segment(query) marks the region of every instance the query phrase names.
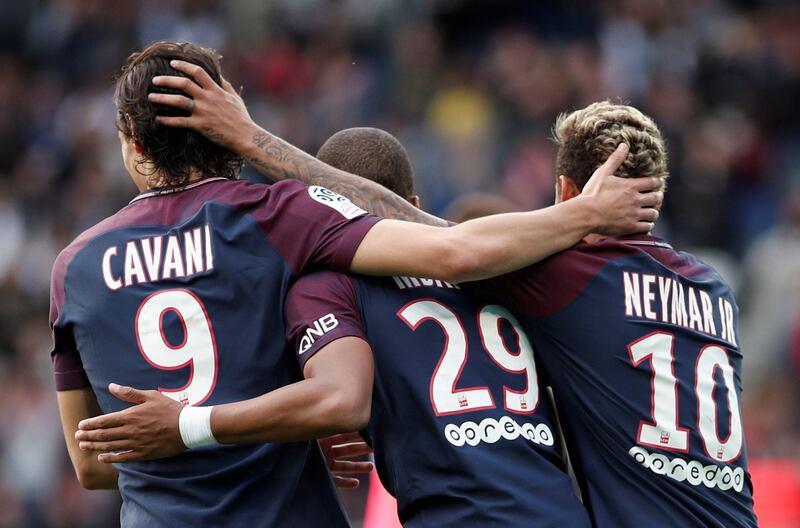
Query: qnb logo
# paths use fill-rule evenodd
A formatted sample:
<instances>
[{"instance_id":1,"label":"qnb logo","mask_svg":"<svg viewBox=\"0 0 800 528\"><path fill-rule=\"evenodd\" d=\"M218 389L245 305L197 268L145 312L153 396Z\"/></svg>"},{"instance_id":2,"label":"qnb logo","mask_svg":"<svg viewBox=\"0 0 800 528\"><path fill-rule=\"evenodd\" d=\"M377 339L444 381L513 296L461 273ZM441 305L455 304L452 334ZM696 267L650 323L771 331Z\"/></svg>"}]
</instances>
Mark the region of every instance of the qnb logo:
<instances>
[{"instance_id":1,"label":"qnb logo","mask_svg":"<svg viewBox=\"0 0 800 528\"><path fill-rule=\"evenodd\" d=\"M313 325L307 328L304 335L300 341L298 352L299 355L305 353L316 341L320 337L329 332L337 327L339 323L335 316L331 312L314 321Z\"/></svg>"},{"instance_id":2,"label":"qnb logo","mask_svg":"<svg viewBox=\"0 0 800 528\"><path fill-rule=\"evenodd\" d=\"M716 487L723 491L732 489L738 492L743 491L744 479L744 470L740 467L733 468L727 465L721 466L714 464L705 465L696 460L685 460L681 458L675 458L671 459L661 453L652 453L639 446L633 446L628 453L640 465L659 475L664 475L679 482L687 482L693 486L705 485L708 489Z\"/></svg>"},{"instance_id":3,"label":"qnb logo","mask_svg":"<svg viewBox=\"0 0 800 528\"><path fill-rule=\"evenodd\" d=\"M466 445L475 446L482 442L495 443L501 439L512 440L522 437L538 445L553 446L555 439L551 430L547 425L542 423L537 425L527 422L521 425L510 417L504 416L498 420L491 418L486 418L479 423L468 421L458 425L449 423L444 430L445 437L453 445L459 447Z\"/></svg>"}]
</instances>

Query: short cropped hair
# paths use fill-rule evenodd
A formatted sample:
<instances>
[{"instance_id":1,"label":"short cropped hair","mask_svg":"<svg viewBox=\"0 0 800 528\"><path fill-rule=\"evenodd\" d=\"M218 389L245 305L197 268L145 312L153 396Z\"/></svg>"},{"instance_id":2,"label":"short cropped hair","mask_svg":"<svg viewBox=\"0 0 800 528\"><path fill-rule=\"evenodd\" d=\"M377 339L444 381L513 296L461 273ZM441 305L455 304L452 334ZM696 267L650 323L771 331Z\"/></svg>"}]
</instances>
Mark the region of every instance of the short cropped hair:
<instances>
[{"instance_id":1,"label":"short cropped hair","mask_svg":"<svg viewBox=\"0 0 800 528\"><path fill-rule=\"evenodd\" d=\"M377 182L405 199L409 198L414 194L413 172L412 165L405 149L397 139L386 131L377 128L359 127L339 131L329 138L320 148L317 154L318 159L336 168L365 178Z\"/></svg>"},{"instance_id":2,"label":"short cropped hair","mask_svg":"<svg viewBox=\"0 0 800 528\"><path fill-rule=\"evenodd\" d=\"M126 137L130 138L143 150L142 157L136 163L152 162L151 185L155 188L171 188L183 186L188 182L193 171L199 171L206 177L223 177L236 180L242 167L243 159L230 150L216 145L199 133L192 130L163 126L156 123L156 116L189 116L184 110L150 103L147 96L150 92L187 94L174 89L158 87L152 84L153 77L158 75L189 76L170 67L170 60L179 59L201 66L217 84L221 83L220 57L214 50L189 43L161 41L129 56L116 81L114 100L118 110L117 127Z\"/></svg>"},{"instance_id":3,"label":"short cropped hair","mask_svg":"<svg viewBox=\"0 0 800 528\"><path fill-rule=\"evenodd\" d=\"M664 189L669 175L667 164L667 154L664 140L656 124L651 118L632 106L613 103L608 100L594 103L582 109L560 115L554 124L553 135L558 147L556 163L557 176L570 176L581 190L593 173L622 142L627 143L630 148L628 156L615 174L626 178L655 176L662 179Z\"/></svg>"}]
</instances>

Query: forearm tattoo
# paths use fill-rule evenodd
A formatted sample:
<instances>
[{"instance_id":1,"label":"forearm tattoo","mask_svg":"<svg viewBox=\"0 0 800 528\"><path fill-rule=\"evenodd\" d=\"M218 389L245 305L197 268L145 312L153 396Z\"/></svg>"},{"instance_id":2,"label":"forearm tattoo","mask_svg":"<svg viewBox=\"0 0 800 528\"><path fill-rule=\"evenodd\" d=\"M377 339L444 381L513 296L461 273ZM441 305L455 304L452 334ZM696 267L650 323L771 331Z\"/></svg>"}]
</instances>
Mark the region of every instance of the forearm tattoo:
<instances>
[{"instance_id":1,"label":"forearm tattoo","mask_svg":"<svg viewBox=\"0 0 800 528\"><path fill-rule=\"evenodd\" d=\"M287 179L297 179L308 185L316 185L323 186L348 198L356 205L380 217L402 220L437 226L446 226L447 222L415 207L406 200L379 184L367 179L340 171L303 152L280 139L263 131L257 131L251 141L260 149L256 156L248 157L247 161L263 175L275 181Z\"/></svg>"}]
</instances>

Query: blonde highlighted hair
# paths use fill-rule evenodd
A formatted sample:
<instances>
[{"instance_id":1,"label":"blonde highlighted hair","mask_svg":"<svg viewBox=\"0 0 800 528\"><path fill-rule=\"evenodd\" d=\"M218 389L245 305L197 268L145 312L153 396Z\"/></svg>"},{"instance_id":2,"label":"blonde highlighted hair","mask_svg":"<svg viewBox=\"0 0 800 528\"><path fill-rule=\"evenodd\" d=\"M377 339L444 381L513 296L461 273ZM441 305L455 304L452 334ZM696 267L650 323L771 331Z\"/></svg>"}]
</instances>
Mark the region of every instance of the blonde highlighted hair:
<instances>
[{"instance_id":1,"label":"blonde highlighted hair","mask_svg":"<svg viewBox=\"0 0 800 528\"><path fill-rule=\"evenodd\" d=\"M581 190L593 173L622 142L629 144L630 150L625 161L616 172L617 176L628 178L656 176L662 179L664 189L668 178L667 157L664 138L653 120L632 106L613 103L609 100L594 103L582 109L560 115L554 124L553 135L558 147L556 163L557 175L564 175L572 178Z\"/></svg>"}]
</instances>

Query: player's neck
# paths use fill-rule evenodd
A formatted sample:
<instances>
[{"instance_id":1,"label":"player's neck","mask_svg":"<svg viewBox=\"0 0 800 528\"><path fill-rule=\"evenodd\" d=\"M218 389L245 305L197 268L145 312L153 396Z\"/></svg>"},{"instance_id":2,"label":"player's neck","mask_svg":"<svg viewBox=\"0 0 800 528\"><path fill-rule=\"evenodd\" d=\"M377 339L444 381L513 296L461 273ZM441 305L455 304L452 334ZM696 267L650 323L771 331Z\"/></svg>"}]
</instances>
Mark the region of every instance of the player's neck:
<instances>
[{"instance_id":1,"label":"player's neck","mask_svg":"<svg viewBox=\"0 0 800 528\"><path fill-rule=\"evenodd\" d=\"M163 182L161 178L155 178L150 175L146 175L139 173L138 176L133 178L135 184L141 193L142 192L163 187ZM186 185L205 179L205 175L198 171L192 171L189 178L186 182Z\"/></svg>"},{"instance_id":2,"label":"player's neck","mask_svg":"<svg viewBox=\"0 0 800 528\"><path fill-rule=\"evenodd\" d=\"M592 233L583 238L584 242L591 244L593 244L605 239L610 238L604 235L593 233Z\"/></svg>"}]
</instances>

